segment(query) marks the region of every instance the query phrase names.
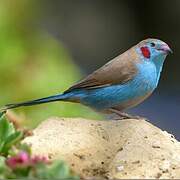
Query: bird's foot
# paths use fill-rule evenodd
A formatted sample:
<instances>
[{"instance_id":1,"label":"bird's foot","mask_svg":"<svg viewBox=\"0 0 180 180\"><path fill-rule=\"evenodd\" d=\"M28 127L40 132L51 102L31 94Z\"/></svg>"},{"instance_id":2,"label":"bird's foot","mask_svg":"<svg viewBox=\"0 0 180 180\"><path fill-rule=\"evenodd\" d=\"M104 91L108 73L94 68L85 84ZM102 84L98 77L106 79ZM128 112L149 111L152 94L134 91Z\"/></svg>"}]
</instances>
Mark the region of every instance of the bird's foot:
<instances>
[{"instance_id":1,"label":"bird's foot","mask_svg":"<svg viewBox=\"0 0 180 180\"><path fill-rule=\"evenodd\" d=\"M144 117L141 116L131 115L127 113L123 113L120 115L117 116L119 117L115 117L115 120L121 120L130 119L143 120L141 119L148 121L148 119Z\"/></svg>"},{"instance_id":2,"label":"bird's foot","mask_svg":"<svg viewBox=\"0 0 180 180\"><path fill-rule=\"evenodd\" d=\"M120 115L120 118L125 119L141 119L141 117L140 116L136 116L126 113L122 112L118 115Z\"/></svg>"},{"instance_id":3,"label":"bird's foot","mask_svg":"<svg viewBox=\"0 0 180 180\"><path fill-rule=\"evenodd\" d=\"M111 109L111 112L116 114L117 115L119 116L114 118L116 119L114 120L118 120L131 119L135 119L140 120L141 119L148 120L144 117L131 115L127 113L119 111L115 109Z\"/></svg>"}]
</instances>

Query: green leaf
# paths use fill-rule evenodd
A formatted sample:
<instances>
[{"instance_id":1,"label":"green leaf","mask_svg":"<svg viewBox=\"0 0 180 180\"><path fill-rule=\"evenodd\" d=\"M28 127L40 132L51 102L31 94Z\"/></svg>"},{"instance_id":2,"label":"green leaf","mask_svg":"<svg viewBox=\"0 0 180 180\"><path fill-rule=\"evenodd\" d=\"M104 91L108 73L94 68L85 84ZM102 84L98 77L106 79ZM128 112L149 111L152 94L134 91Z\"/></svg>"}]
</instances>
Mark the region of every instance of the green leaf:
<instances>
[{"instance_id":1,"label":"green leaf","mask_svg":"<svg viewBox=\"0 0 180 180\"><path fill-rule=\"evenodd\" d=\"M18 142L23 137L23 133L19 131L16 131L16 132L7 137L7 138L1 151L6 154L11 147L12 146Z\"/></svg>"},{"instance_id":2,"label":"green leaf","mask_svg":"<svg viewBox=\"0 0 180 180\"><path fill-rule=\"evenodd\" d=\"M0 156L0 179L5 179L6 163L5 165L5 162L6 158L2 156Z\"/></svg>"},{"instance_id":3,"label":"green leaf","mask_svg":"<svg viewBox=\"0 0 180 180\"><path fill-rule=\"evenodd\" d=\"M35 167L35 171L31 171L29 175L32 179L33 178L35 177L39 179L50 179L50 177L48 173L47 166L46 165L41 163L42 164L37 164Z\"/></svg>"},{"instance_id":4,"label":"green leaf","mask_svg":"<svg viewBox=\"0 0 180 180\"><path fill-rule=\"evenodd\" d=\"M22 132L16 131L13 125L14 124L10 122L1 115L3 114L0 114L0 153L4 155L7 155L10 148L19 141L22 137Z\"/></svg>"},{"instance_id":5,"label":"green leaf","mask_svg":"<svg viewBox=\"0 0 180 180\"><path fill-rule=\"evenodd\" d=\"M0 120L0 153L2 148L3 148L5 141L6 138L9 133L8 130L9 130L8 125L8 123L4 117L1 117Z\"/></svg>"},{"instance_id":6,"label":"green leaf","mask_svg":"<svg viewBox=\"0 0 180 180\"><path fill-rule=\"evenodd\" d=\"M2 156L0 156L0 175L2 173L5 168L5 162L6 158Z\"/></svg>"},{"instance_id":7,"label":"green leaf","mask_svg":"<svg viewBox=\"0 0 180 180\"><path fill-rule=\"evenodd\" d=\"M79 177L72 174L70 169L68 165L64 162L63 161L59 161L55 160L57 161L52 162L52 164L45 164L41 163L36 165L35 167L35 171L32 171L37 173L33 174L34 173L30 172L30 177L35 177L41 179L53 179L66 180L64 179L73 180L79 180Z\"/></svg>"},{"instance_id":8,"label":"green leaf","mask_svg":"<svg viewBox=\"0 0 180 180\"><path fill-rule=\"evenodd\" d=\"M53 178L62 179L80 179L76 176L72 176L69 166L64 162L62 161L56 161L49 167L48 171L49 177Z\"/></svg>"},{"instance_id":9,"label":"green leaf","mask_svg":"<svg viewBox=\"0 0 180 180\"><path fill-rule=\"evenodd\" d=\"M0 111L0 118L7 112L5 111Z\"/></svg>"},{"instance_id":10,"label":"green leaf","mask_svg":"<svg viewBox=\"0 0 180 180\"><path fill-rule=\"evenodd\" d=\"M51 177L56 178L54 177L60 178L64 178L68 177L68 176L70 172L69 167L67 166L68 165L62 162L54 162L50 168L49 171L51 172L49 172L51 175Z\"/></svg>"},{"instance_id":11,"label":"green leaf","mask_svg":"<svg viewBox=\"0 0 180 180\"><path fill-rule=\"evenodd\" d=\"M5 161L6 161L6 158L4 156L0 156L0 179L9 179L9 177L13 177L13 175L10 169L9 170L9 166L8 168Z\"/></svg>"},{"instance_id":12,"label":"green leaf","mask_svg":"<svg viewBox=\"0 0 180 180\"><path fill-rule=\"evenodd\" d=\"M7 136L7 135L9 132L8 133L9 128L7 127L9 127L8 123L6 119L2 117L0 120L0 140L1 142L4 141Z\"/></svg>"},{"instance_id":13,"label":"green leaf","mask_svg":"<svg viewBox=\"0 0 180 180\"><path fill-rule=\"evenodd\" d=\"M15 132L15 130L13 124L6 119L2 116L0 120L0 140L3 141L10 135Z\"/></svg>"}]
</instances>

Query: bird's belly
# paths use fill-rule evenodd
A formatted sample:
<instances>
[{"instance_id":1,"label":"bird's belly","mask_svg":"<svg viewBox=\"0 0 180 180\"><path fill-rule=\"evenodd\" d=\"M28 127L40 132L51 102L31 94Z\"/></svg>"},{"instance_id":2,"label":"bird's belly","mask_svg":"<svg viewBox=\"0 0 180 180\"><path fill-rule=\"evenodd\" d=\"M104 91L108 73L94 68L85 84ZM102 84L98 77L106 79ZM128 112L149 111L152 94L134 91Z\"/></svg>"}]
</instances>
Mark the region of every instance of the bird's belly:
<instances>
[{"instance_id":1,"label":"bird's belly","mask_svg":"<svg viewBox=\"0 0 180 180\"><path fill-rule=\"evenodd\" d=\"M142 83L138 84L130 83L129 84L121 85L115 85L107 87L95 89L86 90L80 93L79 96L79 102L94 109L101 111L109 108L116 107L120 107L123 109L131 107L137 105L150 95L153 90L153 88L149 86Z\"/></svg>"},{"instance_id":2,"label":"bird's belly","mask_svg":"<svg viewBox=\"0 0 180 180\"><path fill-rule=\"evenodd\" d=\"M152 67L148 66L148 68L147 69L145 64L142 69L144 70L139 69L139 73L137 75L134 79L124 84L114 85L109 86L105 87L101 87L93 89L83 89L76 92L74 93L77 94L72 97L78 101L75 102L79 102L83 104L99 111L101 111L105 110L109 108L116 107L123 109L129 108L136 105L140 103L150 95L156 87L157 81L156 83L157 76L156 72L153 66Z\"/></svg>"},{"instance_id":3,"label":"bird's belly","mask_svg":"<svg viewBox=\"0 0 180 180\"><path fill-rule=\"evenodd\" d=\"M113 107L113 108L118 110L121 111L125 109L127 109L135 106L141 103L142 102L152 94L152 92L147 93L146 95L142 96L132 99L128 100L125 102L120 103L120 104Z\"/></svg>"}]
</instances>

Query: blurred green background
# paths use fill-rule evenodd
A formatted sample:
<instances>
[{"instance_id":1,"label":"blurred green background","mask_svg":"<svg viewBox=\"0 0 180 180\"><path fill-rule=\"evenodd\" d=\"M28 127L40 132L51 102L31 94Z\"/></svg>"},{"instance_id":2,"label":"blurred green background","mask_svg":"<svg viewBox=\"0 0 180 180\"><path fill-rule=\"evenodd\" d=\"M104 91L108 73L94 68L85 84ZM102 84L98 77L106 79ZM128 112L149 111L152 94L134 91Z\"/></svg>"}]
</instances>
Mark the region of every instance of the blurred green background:
<instances>
[{"instance_id":1,"label":"blurred green background","mask_svg":"<svg viewBox=\"0 0 180 180\"><path fill-rule=\"evenodd\" d=\"M8 103L23 101L55 94L62 92L78 80L81 76L79 69L72 60L68 52L62 44L41 28L37 27L38 20L41 16L40 1L36 0L1 0L0 3L0 82L1 86L0 90L1 98L0 102L1 106ZM94 112L78 104L66 103L61 102L59 103L43 104L43 105L31 107L21 108L16 111L22 119L25 119L27 124L31 126L36 126L41 121L51 116L62 116L64 117L69 116L73 117L77 116L86 117L99 117Z\"/></svg>"},{"instance_id":2,"label":"blurred green background","mask_svg":"<svg viewBox=\"0 0 180 180\"><path fill-rule=\"evenodd\" d=\"M1 98L0 105L15 102L23 101L55 94L62 92L87 74L93 71L141 40L150 37L158 38L165 41L173 50L173 54L167 57L158 87L151 97L138 106L128 111L133 114L148 117L152 123L173 134L180 139L180 123L179 119L180 113L180 73L179 69L180 63L180 55L179 51L180 45L180 0L153 0L149 1L141 0L40 0L0 0L0 77L1 89L0 87ZM14 110L19 116L26 120L25 123L31 126L36 126L40 121L52 116L87 117L85 118L101 119L100 115L85 107L78 104L58 102L56 103L46 104Z\"/></svg>"}]
</instances>

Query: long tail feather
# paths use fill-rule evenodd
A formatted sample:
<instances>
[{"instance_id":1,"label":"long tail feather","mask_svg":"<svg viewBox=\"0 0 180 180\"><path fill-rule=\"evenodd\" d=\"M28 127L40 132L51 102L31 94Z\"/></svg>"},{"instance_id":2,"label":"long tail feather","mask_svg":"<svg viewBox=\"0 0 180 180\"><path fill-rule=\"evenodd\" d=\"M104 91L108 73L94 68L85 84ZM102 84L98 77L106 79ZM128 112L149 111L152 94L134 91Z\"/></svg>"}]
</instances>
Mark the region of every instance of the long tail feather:
<instances>
[{"instance_id":1,"label":"long tail feather","mask_svg":"<svg viewBox=\"0 0 180 180\"><path fill-rule=\"evenodd\" d=\"M23 106L29 106L41 104L45 103L49 103L50 102L63 100L65 99L65 95L63 94L60 94L56 95L47 97L34 100L23 102L22 103L8 104L1 108L0 111L3 112L1 111L6 111L6 110L15 108Z\"/></svg>"}]
</instances>

